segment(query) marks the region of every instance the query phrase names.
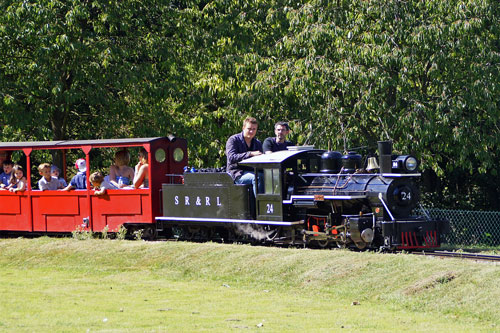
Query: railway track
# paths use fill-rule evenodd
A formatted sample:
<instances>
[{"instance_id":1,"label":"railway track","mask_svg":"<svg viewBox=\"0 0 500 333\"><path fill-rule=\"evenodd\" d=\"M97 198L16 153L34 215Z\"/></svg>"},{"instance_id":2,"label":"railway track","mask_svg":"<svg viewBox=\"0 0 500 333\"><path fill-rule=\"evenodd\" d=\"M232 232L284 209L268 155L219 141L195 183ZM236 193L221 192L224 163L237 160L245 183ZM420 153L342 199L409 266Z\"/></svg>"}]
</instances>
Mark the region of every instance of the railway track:
<instances>
[{"instance_id":1,"label":"railway track","mask_svg":"<svg viewBox=\"0 0 500 333\"><path fill-rule=\"evenodd\" d=\"M494 255L489 255L473 253L456 252L442 251L424 251L420 252L412 252L412 254L418 255L438 257L459 258L463 259L476 260L485 261L500 262L500 256Z\"/></svg>"}]
</instances>

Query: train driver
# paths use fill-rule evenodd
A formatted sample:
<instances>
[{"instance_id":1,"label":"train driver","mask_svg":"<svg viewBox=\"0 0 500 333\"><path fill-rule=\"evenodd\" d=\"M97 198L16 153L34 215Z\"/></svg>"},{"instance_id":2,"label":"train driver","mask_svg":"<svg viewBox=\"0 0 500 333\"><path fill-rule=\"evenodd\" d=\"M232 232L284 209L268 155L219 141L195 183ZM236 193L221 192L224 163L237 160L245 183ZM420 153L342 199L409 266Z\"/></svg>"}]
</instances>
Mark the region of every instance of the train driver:
<instances>
[{"instance_id":1,"label":"train driver","mask_svg":"<svg viewBox=\"0 0 500 333\"><path fill-rule=\"evenodd\" d=\"M279 121L274 125L275 131L275 137L269 137L264 140L263 146L263 150L266 154L287 149L288 146L293 146L294 144L290 141L286 140L287 135L289 134L290 130L288 123L283 121Z\"/></svg>"}]
</instances>

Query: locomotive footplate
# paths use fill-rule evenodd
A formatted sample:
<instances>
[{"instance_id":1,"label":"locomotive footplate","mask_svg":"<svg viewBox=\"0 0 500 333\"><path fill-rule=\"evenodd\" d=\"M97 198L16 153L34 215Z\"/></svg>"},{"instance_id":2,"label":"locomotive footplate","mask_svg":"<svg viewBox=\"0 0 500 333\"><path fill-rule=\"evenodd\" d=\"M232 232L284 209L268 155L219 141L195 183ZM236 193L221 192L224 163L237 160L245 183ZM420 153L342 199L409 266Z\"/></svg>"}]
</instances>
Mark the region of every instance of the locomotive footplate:
<instances>
[{"instance_id":1,"label":"locomotive footplate","mask_svg":"<svg viewBox=\"0 0 500 333\"><path fill-rule=\"evenodd\" d=\"M163 225L201 225L220 226L224 226L228 224L243 224L264 225L286 227L299 227L304 225L304 221L294 221L290 222L286 221L274 221L258 220L254 220L228 219L206 218L197 218L175 217L171 217L161 216L156 218L158 230L163 230Z\"/></svg>"},{"instance_id":2,"label":"locomotive footplate","mask_svg":"<svg viewBox=\"0 0 500 333\"><path fill-rule=\"evenodd\" d=\"M421 219L416 219L412 220L406 220L386 221L381 223L382 227L382 234L384 238L385 245L401 249L435 248L440 246L441 242L441 235L449 233L449 221L433 219L429 220Z\"/></svg>"}]
</instances>

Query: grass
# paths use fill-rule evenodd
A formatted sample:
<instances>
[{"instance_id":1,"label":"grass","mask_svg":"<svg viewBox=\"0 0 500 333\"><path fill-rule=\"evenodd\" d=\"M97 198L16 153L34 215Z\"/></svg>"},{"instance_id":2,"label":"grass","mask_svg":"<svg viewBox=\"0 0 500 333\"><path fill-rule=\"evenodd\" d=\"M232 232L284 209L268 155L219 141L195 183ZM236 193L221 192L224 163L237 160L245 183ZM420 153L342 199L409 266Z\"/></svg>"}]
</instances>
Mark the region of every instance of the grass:
<instances>
[{"instance_id":1,"label":"grass","mask_svg":"<svg viewBox=\"0 0 500 333\"><path fill-rule=\"evenodd\" d=\"M52 332L95 331L114 332L267 331L271 332L320 331L403 331L488 332L498 330L500 323L500 270L497 264L397 254L359 253L342 250L328 251L258 247L209 243L157 242L59 239L45 238L34 239L0 239L0 331L31 332Z\"/></svg>"}]
</instances>

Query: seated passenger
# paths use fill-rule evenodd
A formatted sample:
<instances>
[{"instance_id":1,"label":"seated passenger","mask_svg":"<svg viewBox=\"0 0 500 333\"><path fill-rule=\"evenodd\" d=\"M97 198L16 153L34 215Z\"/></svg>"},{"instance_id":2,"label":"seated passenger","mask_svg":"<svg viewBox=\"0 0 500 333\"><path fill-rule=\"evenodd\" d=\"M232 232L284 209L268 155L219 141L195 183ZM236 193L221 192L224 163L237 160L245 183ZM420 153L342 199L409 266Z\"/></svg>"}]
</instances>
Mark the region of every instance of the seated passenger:
<instances>
[{"instance_id":1,"label":"seated passenger","mask_svg":"<svg viewBox=\"0 0 500 333\"><path fill-rule=\"evenodd\" d=\"M130 181L134 179L134 169L127 165L130 163L130 153L126 150L121 150L116 152L114 162L115 164L110 166L109 182L118 188L122 188L128 185L130 185Z\"/></svg>"},{"instance_id":2,"label":"seated passenger","mask_svg":"<svg viewBox=\"0 0 500 333\"><path fill-rule=\"evenodd\" d=\"M135 167L135 173L133 181L133 187L137 189L138 188L149 188L149 176L148 167L149 169L148 160L148 155L147 151L143 148L141 148L138 153L139 161Z\"/></svg>"},{"instance_id":3,"label":"seated passenger","mask_svg":"<svg viewBox=\"0 0 500 333\"><path fill-rule=\"evenodd\" d=\"M38 182L39 189L42 191L49 190L57 190L63 188L63 187L59 181L56 177L51 176L51 168L49 164L47 163L43 163L38 166L39 173L42 177Z\"/></svg>"},{"instance_id":4,"label":"seated passenger","mask_svg":"<svg viewBox=\"0 0 500 333\"><path fill-rule=\"evenodd\" d=\"M62 187L66 187L67 185L67 184L66 180L62 177L60 177L60 172L59 168L55 165L52 165L51 168L51 175L57 178L62 186Z\"/></svg>"},{"instance_id":5,"label":"seated passenger","mask_svg":"<svg viewBox=\"0 0 500 333\"><path fill-rule=\"evenodd\" d=\"M61 190L65 191L68 191L73 189L82 190L86 189L87 188L86 179L86 160L84 159L78 159L75 164L75 168L76 167L78 171L76 175L72 178L69 184L63 189Z\"/></svg>"},{"instance_id":6,"label":"seated passenger","mask_svg":"<svg viewBox=\"0 0 500 333\"><path fill-rule=\"evenodd\" d=\"M12 167L13 169L14 163L10 160L7 160L3 161L3 168L4 172L0 174L0 188L3 188L8 186L9 185L12 172Z\"/></svg>"},{"instance_id":7,"label":"seated passenger","mask_svg":"<svg viewBox=\"0 0 500 333\"><path fill-rule=\"evenodd\" d=\"M248 117L244 120L243 125L242 132L231 136L227 141L226 145L227 167L227 172L229 172L236 184L252 184L254 188L254 195L256 191L255 186L255 176L253 172L253 169L244 167L238 165L238 162L253 156L257 156L262 154L262 145L260 141L255 138L258 127L258 123L256 119L252 117Z\"/></svg>"},{"instance_id":8,"label":"seated passenger","mask_svg":"<svg viewBox=\"0 0 500 333\"><path fill-rule=\"evenodd\" d=\"M11 173L11 177L9 185L4 189L6 189L12 192L21 192L26 190L27 182L22 166L15 164L17 165L14 165Z\"/></svg>"},{"instance_id":9,"label":"seated passenger","mask_svg":"<svg viewBox=\"0 0 500 333\"><path fill-rule=\"evenodd\" d=\"M107 189L118 189L116 186L105 180L103 174L100 172L95 172L90 175L89 180L95 190L94 195L99 196L99 195L103 195L105 194Z\"/></svg>"}]
</instances>

